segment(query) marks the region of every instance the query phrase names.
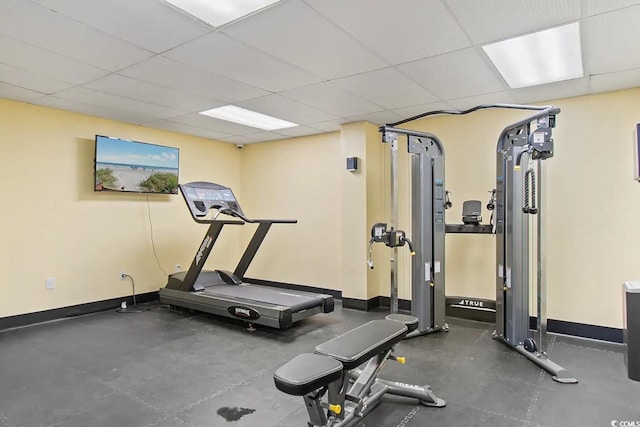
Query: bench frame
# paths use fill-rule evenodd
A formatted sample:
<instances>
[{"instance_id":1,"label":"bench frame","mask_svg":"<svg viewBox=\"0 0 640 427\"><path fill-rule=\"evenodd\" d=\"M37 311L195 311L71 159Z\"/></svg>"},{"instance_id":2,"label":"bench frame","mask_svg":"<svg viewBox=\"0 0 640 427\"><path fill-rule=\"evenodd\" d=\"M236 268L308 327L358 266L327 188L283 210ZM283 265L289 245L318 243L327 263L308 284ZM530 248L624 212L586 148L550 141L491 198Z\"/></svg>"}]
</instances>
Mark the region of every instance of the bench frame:
<instances>
[{"instance_id":1,"label":"bench frame","mask_svg":"<svg viewBox=\"0 0 640 427\"><path fill-rule=\"evenodd\" d=\"M352 425L370 412L380 403L384 395L388 394L417 399L422 405L434 407L444 407L447 403L442 399L437 397L428 385L421 386L386 380L377 377L388 360L398 360L393 354L396 345L384 347L359 367L349 370L343 369L341 377L303 396L309 418L308 427L347 427ZM323 353L322 357L332 357Z\"/></svg>"}]
</instances>

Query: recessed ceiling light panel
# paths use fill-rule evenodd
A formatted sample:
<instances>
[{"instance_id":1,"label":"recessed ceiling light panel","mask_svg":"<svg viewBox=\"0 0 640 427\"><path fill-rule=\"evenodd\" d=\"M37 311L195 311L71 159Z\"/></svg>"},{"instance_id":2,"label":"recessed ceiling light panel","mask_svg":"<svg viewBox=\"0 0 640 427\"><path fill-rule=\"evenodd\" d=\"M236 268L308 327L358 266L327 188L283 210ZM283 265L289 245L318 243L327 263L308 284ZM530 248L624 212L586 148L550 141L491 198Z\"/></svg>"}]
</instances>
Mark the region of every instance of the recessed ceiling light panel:
<instances>
[{"instance_id":1,"label":"recessed ceiling light panel","mask_svg":"<svg viewBox=\"0 0 640 427\"><path fill-rule=\"evenodd\" d=\"M274 130L298 126L298 124L256 112L232 105L229 105L200 112L200 114L248 126L265 130Z\"/></svg>"},{"instance_id":2,"label":"recessed ceiling light panel","mask_svg":"<svg viewBox=\"0 0 640 427\"><path fill-rule=\"evenodd\" d=\"M553 28L483 46L483 49L511 88L518 88L584 77L582 62L579 22Z\"/></svg>"},{"instance_id":3,"label":"recessed ceiling light panel","mask_svg":"<svg viewBox=\"0 0 640 427\"><path fill-rule=\"evenodd\" d=\"M225 24L264 8L270 5L278 2L278 0L165 0L166 2L199 19L215 27L219 27Z\"/></svg>"}]
</instances>

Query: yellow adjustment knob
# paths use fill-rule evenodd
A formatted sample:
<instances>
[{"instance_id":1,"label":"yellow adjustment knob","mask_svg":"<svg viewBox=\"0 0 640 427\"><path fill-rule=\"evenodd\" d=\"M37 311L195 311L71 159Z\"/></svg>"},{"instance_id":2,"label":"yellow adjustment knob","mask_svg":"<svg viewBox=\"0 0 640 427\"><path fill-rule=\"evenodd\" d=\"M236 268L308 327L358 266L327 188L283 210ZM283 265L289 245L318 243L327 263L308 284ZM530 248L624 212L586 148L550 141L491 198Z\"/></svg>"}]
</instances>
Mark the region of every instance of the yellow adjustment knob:
<instances>
[{"instance_id":1,"label":"yellow adjustment knob","mask_svg":"<svg viewBox=\"0 0 640 427\"><path fill-rule=\"evenodd\" d=\"M330 410L336 414L340 414L342 412L342 408L340 404L334 405L330 404L329 407Z\"/></svg>"},{"instance_id":2,"label":"yellow adjustment knob","mask_svg":"<svg viewBox=\"0 0 640 427\"><path fill-rule=\"evenodd\" d=\"M417 252L413 251L409 253L412 255L410 256L414 256L417 254L415 253Z\"/></svg>"},{"instance_id":3,"label":"yellow adjustment knob","mask_svg":"<svg viewBox=\"0 0 640 427\"><path fill-rule=\"evenodd\" d=\"M514 168L516 170L520 170L521 169L520 165L515 165Z\"/></svg>"},{"instance_id":4,"label":"yellow adjustment knob","mask_svg":"<svg viewBox=\"0 0 640 427\"><path fill-rule=\"evenodd\" d=\"M435 287L435 284L432 282L430 282L430 286L433 287Z\"/></svg>"},{"instance_id":5,"label":"yellow adjustment knob","mask_svg":"<svg viewBox=\"0 0 640 427\"><path fill-rule=\"evenodd\" d=\"M401 364L406 364L406 358L404 357L396 357L396 361Z\"/></svg>"},{"instance_id":6,"label":"yellow adjustment knob","mask_svg":"<svg viewBox=\"0 0 640 427\"><path fill-rule=\"evenodd\" d=\"M503 287L503 290L506 291L508 290L508 287L504 286L506 287Z\"/></svg>"}]
</instances>

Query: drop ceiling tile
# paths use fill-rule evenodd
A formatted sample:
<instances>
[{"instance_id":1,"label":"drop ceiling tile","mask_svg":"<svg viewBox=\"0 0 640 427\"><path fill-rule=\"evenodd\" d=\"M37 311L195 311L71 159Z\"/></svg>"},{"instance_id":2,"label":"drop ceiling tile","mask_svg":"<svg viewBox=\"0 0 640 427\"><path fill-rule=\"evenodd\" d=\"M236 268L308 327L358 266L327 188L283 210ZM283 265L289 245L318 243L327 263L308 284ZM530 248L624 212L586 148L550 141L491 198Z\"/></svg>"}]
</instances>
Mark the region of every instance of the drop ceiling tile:
<instances>
[{"instance_id":1,"label":"drop ceiling tile","mask_svg":"<svg viewBox=\"0 0 640 427\"><path fill-rule=\"evenodd\" d=\"M176 109L169 108L119 96L108 94L90 89L80 87L76 87L56 93L57 97L70 101L100 106L106 108L118 111L146 116L150 118L149 120L166 118L186 113Z\"/></svg>"},{"instance_id":2,"label":"drop ceiling tile","mask_svg":"<svg viewBox=\"0 0 640 427\"><path fill-rule=\"evenodd\" d=\"M393 110L400 115L402 119L405 119L419 115L427 112L439 110L449 110L453 108L446 103L442 102L435 102L431 103L412 106Z\"/></svg>"},{"instance_id":3,"label":"drop ceiling tile","mask_svg":"<svg viewBox=\"0 0 640 427\"><path fill-rule=\"evenodd\" d=\"M515 99L509 91L502 91L500 92L485 94L469 97L448 100L447 102L453 109L464 110L480 105L487 104L515 104Z\"/></svg>"},{"instance_id":4,"label":"drop ceiling tile","mask_svg":"<svg viewBox=\"0 0 640 427\"><path fill-rule=\"evenodd\" d=\"M320 77L277 59L237 41L221 33L212 33L164 53L163 55L186 64L201 68L268 91L277 92L311 84L322 81Z\"/></svg>"},{"instance_id":5,"label":"drop ceiling tile","mask_svg":"<svg viewBox=\"0 0 640 427\"><path fill-rule=\"evenodd\" d=\"M99 0L70 1L66 0L33 0L39 4L47 8L98 29L113 36L153 52L159 53L212 31L211 27L185 14L178 11L162 1L154 0L111 0L107 1Z\"/></svg>"},{"instance_id":6,"label":"drop ceiling tile","mask_svg":"<svg viewBox=\"0 0 640 427\"><path fill-rule=\"evenodd\" d=\"M171 118L172 121L202 128L213 130L231 135L244 135L258 132L260 129L242 125L226 121L196 113L189 114Z\"/></svg>"},{"instance_id":7,"label":"drop ceiling tile","mask_svg":"<svg viewBox=\"0 0 640 427\"><path fill-rule=\"evenodd\" d=\"M620 90L630 88L640 87L640 68L618 72L595 75L590 77L590 92L593 93Z\"/></svg>"},{"instance_id":8,"label":"drop ceiling tile","mask_svg":"<svg viewBox=\"0 0 640 427\"><path fill-rule=\"evenodd\" d=\"M120 75L113 74L86 85L85 87L102 92L164 106L190 112L197 112L223 105L226 103L209 98L202 97L197 95L164 87Z\"/></svg>"},{"instance_id":9,"label":"drop ceiling tile","mask_svg":"<svg viewBox=\"0 0 640 427\"><path fill-rule=\"evenodd\" d=\"M349 122L349 120L342 118L326 121L309 124L309 126L324 132L329 132L338 131L341 129L341 125Z\"/></svg>"},{"instance_id":10,"label":"drop ceiling tile","mask_svg":"<svg viewBox=\"0 0 640 427\"><path fill-rule=\"evenodd\" d=\"M640 40L640 5L583 19L583 43L586 48L585 62L588 73L592 75L638 68L640 67L640 44L634 41Z\"/></svg>"},{"instance_id":11,"label":"drop ceiling tile","mask_svg":"<svg viewBox=\"0 0 640 427\"><path fill-rule=\"evenodd\" d=\"M517 103L531 103L545 101L549 101L588 94L588 78L575 79L571 80L524 88L511 90L512 95Z\"/></svg>"},{"instance_id":12,"label":"drop ceiling tile","mask_svg":"<svg viewBox=\"0 0 640 427\"><path fill-rule=\"evenodd\" d=\"M0 82L6 83L45 94L49 94L66 89L72 86L70 83L63 82L41 75L8 65L0 62Z\"/></svg>"},{"instance_id":13,"label":"drop ceiling tile","mask_svg":"<svg viewBox=\"0 0 640 427\"><path fill-rule=\"evenodd\" d=\"M0 98L3 98L17 101L26 102L42 97L43 95L42 93L9 84L0 82Z\"/></svg>"},{"instance_id":14,"label":"drop ceiling tile","mask_svg":"<svg viewBox=\"0 0 640 427\"><path fill-rule=\"evenodd\" d=\"M0 33L15 38L76 60L108 70L114 71L140 61L152 55L151 52L138 47L41 6L27 1L1 1L0 6Z\"/></svg>"},{"instance_id":15,"label":"drop ceiling tile","mask_svg":"<svg viewBox=\"0 0 640 427\"><path fill-rule=\"evenodd\" d=\"M293 100L276 94L262 97L236 103L238 106L292 122L298 124L303 124L334 119L335 117L325 112Z\"/></svg>"},{"instance_id":16,"label":"drop ceiling tile","mask_svg":"<svg viewBox=\"0 0 640 427\"><path fill-rule=\"evenodd\" d=\"M76 85L107 75L108 71L83 63L18 40L0 34L0 52L2 52L1 62L5 63L31 72Z\"/></svg>"},{"instance_id":17,"label":"drop ceiling tile","mask_svg":"<svg viewBox=\"0 0 640 427\"><path fill-rule=\"evenodd\" d=\"M259 142L269 141L280 140L288 139L288 137L272 132L271 132L266 131L257 133L251 134L247 136L258 141Z\"/></svg>"},{"instance_id":18,"label":"drop ceiling tile","mask_svg":"<svg viewBox=\"0 0 640 427\"><path fill-rule=\"evenodd\" d=\"M528 33L580 19L581 15L581 0L538 0L534 1L526 0L485 0L481 1L467 0L448 0L446 4L469 35L475 44L481 44Z\"/></svg>"},{"instance_id":19,"label":"drop ceiling tile","mask_svg":"<svg viewBox=\"0 0 640 427\"><path fill-rule=\"evenodd\" d=\"M488 65L487 60L481 56L475 48L470 48L398 66L397 68L434 94L441 100L445 100L496 92L507 89L506 85L494 70Z\"/></svg>"},{"instance_id":20,"label":"drop ceiling tile","mask_svg":"<svg viewBox=\"0 0 640 427\"><path fill-rule=\"evenodd\" d=\"M208 71L160 56L156 56L119 72L119 74L156 84L227 102L234 102L267 95L267 92L240 82L216 75Z\"/></svg>"},{"instance_id":21,"label":"drop ceiling tile","mask_svg":"<svg viewBox=\"0 0 640 427\"><path fill-rule=\"evenodd\" d=\"M339 86L379 105L388 109L400 108L405 106L437 101L437 98L432 94L394 68L386 68L331 81Z\"/></svg>"},{"instance_id":22,"label":"drop ceiling tile","mask_svg":"<svg viewBox=\"0 0 640 427\"><path fill-rule=\"evenodd\" d=\"M591 16L612 11L617 9L621 9L626 7L640 4L640 0L605 0L607 1L599 0L585 0L585 16Z\"/></svg>"},{"instance_id":23,"label":"drop ceiling tile","mask_svg":"<svg viewBox=\"0 0 640 427\"><path fill-rule=\"evenodd\" d=\"M325 82L286 91L281 93L284 96L312 106L327 112L338 117L345 117L370 113L382 110L383 108L353 94L345 90L330 82Z\"/></svg>"},{"instance_id":24,"label":"drop ceiling tile","mask_svg":"<svg viewBox=\"0 0 640 427\"><path fill-rule=\"evenodd\" d=\"M156 120L144 124L145 126L172 131L184 134L196 136L211 139L217 139L229 136L229 135L223 132L219 132L194 126L187 125L183 123L180 123L169 120Z\"/></svg>"},{"instance_id":25,"label":"drop ceiling tile","mask_svg":"<svg viewBox=\"0 0 640 427\"><path fill-rule=\"evenodd\" d=\"M405 0L391 3L387 0L345 0L337 1L315 0L304 0L311 6L360 41L390 64L398 64L463 48L471 45L465 34L444 6L444 2L437 0Z\"/></svg>"},{"instance_id":26,"label":"drop ceiling tile","mask_svg":"<svg viewBox=\"0 0 640 427\"><path fill-rule=\"evenodd\" d=\"M297 126L295 127L275 130L274 132L285 136L286 137L297 137L304 136L321 133L324 131L306 126Z\"/></svg>"},{"instance_id":27,"label":"drop ceiling tile","mask_svg":"<svg viewBox=\"0 0 640 427\"><path fill-rule=\"evenodd\" d=\"M282 3L225 27L222 31L234 38L283 60L328 79L335 78L385 67L388 65L347 34L300 1L291 1Z\"/></svg>"},{"instance_id":28,"label":"drop ceiling tile","mask_svg":"<svg viewBox=\"0 0 640 427\"><path fill-rule=\"evenodd\" d=\"M260 142L259 140L245 136L229 136L225 137L221 137L220 140L226 142L237 144L248 144L253 143Z\"/></svg>"},{"instance_id":29,"label":"drop ceiling tile","mask_svg":"<svg viewBox=\"0 0 640 427\"><path fill-rule=\"evenodd\" d=\"M392 111L382 111L378 112L355 116L346 117L350 122L367 121L379 125L395 122L403 118L398 114Z\"/></svg>"},{"instance_id":30,"label":"drop ceiling tile","mask_svg":"<svg viewBox=\"0 0 640 427\"><path fill-rule=\"evenodd\" d=\"M123 122L136 123L140 124L152 120L153 118L144 114L132 112L126 112L100 106L79 102L75 100L69 100L60 98L54 95L50 95L33 101L31 103L52 108L88 115L115 120Z\"/></svg>"}]
</instances>

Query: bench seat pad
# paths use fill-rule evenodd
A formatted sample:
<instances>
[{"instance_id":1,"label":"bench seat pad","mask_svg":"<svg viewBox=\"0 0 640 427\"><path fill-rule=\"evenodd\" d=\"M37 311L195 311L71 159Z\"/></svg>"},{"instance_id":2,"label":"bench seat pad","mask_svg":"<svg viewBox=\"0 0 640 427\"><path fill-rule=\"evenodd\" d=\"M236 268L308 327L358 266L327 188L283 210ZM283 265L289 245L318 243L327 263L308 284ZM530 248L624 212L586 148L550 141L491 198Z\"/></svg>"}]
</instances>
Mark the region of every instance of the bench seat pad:
<instances>
[{"instance_id":1,"label":"bench seat pad","mask_svg":"<svg viewBox=\"0 0 640 427\"><path fill-rule=\"evenodd\" d=\"M347 332L331 340L319 345L315 349L315 353L331 357L341 362L346 370L350 370L359 366L374 356L388 349L401 340L406 336L408 330L406 325L400 322L391 320L374 320Z\"/></svg>"},{"instance_id":2,"label":"bench seat pad","mask_svg":"<svg viewBox=\"0 0 640 427\"><path fill-rule=\"evenodd\" d=\"M343 365L337 360L317 354L304 353L297 356L276 370L274 374L274 379L276 387L281 391L288 394L298 396L303 396L328 384L341 378L341 373L343 369Z\"/></svg>"}]
</instances>

